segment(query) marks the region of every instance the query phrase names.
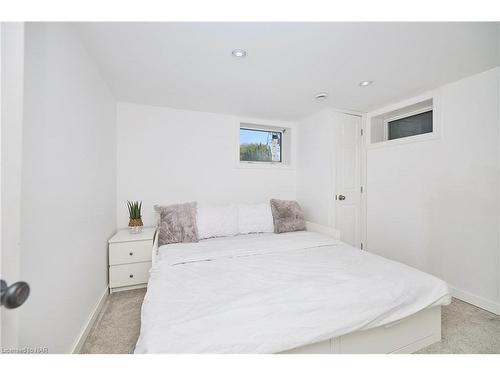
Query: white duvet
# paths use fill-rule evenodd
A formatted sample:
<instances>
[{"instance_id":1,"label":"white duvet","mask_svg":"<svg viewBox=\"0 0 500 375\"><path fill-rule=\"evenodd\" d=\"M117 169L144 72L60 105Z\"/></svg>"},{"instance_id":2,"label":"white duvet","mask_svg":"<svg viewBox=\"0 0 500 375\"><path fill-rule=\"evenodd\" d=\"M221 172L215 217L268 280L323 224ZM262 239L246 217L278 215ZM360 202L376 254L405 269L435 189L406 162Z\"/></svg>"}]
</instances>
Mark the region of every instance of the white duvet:
<instances>
[{"instance_id":1,"label":"white duvet","mask_svg":"<svg viewBox=\"0 0 500 375\"><path fill-rule=\"evenodd\" d=\"M142 309L141 333L135 349L135 353L275 353L349 333L382 325L404 318L426 308L451 302L448 287L443 281L415 269L360 250L325 235L305 231L280 234L258 234L206 240L196 243L168 245L160 247L158 261L151 271L151 276Z\"/></svg>"}]
</instances>

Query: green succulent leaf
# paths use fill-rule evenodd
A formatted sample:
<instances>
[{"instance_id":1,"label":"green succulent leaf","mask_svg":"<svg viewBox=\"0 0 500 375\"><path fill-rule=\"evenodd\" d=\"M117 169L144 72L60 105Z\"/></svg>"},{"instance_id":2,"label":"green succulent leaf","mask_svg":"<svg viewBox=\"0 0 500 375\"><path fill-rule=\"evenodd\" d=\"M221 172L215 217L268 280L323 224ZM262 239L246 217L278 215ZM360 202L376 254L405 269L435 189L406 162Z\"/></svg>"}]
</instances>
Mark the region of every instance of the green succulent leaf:
<instances>
[{"instance_id":1,"label":"green succulent leaf","mask_svg":"<svg viewBox=\"0 0 500 375\"><path fill-rule=\"evenodd\" d=\"M132 219L139 219L141 218L142 206L142 200L141 202L137 201L127 201L127 205L129 213L129 218Z\"/></svg>"}]
</instances>

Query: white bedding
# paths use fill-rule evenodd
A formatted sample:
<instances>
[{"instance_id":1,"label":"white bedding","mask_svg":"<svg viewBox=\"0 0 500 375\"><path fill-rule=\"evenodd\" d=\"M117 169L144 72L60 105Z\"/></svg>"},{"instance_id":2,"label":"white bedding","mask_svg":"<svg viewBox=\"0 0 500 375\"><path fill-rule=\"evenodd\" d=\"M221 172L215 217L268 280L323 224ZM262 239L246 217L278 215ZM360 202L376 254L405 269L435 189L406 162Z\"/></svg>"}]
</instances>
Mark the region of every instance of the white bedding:
<instances>
[{"instance_id":1,"label":"white bedding","mask_svg":"<svg viewBox=\"0 0 500 375\"><path fill-rule=\"evenodd\" d=\"M360 250L322 234L303 231L281 234L261 234L211 239L195 243L166 245L160 248L158 261L153 268L142 308L141 333L135 349L135 353L275 353L364 329L380 326L406 317L428 307L450 303L449 289L443 281L415 269Z\"/></svg>"}]
</instances>

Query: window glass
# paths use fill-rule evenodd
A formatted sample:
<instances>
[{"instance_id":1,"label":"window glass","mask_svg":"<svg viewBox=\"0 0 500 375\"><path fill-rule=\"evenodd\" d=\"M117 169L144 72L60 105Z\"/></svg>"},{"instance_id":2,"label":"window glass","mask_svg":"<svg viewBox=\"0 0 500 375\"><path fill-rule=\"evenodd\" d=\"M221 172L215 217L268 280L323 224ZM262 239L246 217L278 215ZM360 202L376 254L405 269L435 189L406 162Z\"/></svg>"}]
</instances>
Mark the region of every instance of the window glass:
<instances>
[{"instance_id":1,"label":"window glass","mask_svg":"<svg viewBox=\"0 0 500 375\"><path fill-rule=\"evenodd\" d=\"M261 162L282 162L282 131L276 131L244 128L240 128L240 161Z\"/></svg>"},{"instance_id":2,"label":"window glass","mask_svg":"<svg viewBox=\"0 0 500 375\"><path fill-rule=\"evenodd\" d=\"M433 132L433 112L434 111L430 110L425 112L410 116L391 121L388 122L388 138L389 140L422 134L429 133Z\"/></svg>"}]
</instances>

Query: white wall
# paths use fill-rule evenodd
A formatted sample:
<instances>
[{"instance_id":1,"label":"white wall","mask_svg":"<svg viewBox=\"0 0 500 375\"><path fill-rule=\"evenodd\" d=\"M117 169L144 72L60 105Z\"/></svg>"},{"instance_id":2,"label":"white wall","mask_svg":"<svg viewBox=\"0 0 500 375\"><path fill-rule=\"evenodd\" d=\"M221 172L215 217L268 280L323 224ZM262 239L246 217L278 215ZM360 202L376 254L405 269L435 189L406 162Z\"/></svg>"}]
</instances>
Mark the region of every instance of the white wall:
<instances>
[{"instance_id":1,"label":"white wall","mask_svg":"<svg viewBox=\"0 0 500 375\"><path fill-rule=\"evenodd\" d=\"M335 228L335 217L332 197L335 193L335 169L336 165L335 146L335 119L337 114L333 110L327 109L301 120L298 130L298 147L299 159L297 167L297 198L303 209L307 220L323 225Z\"/></svg>"},{"instance_id":2,"label":"white wall","mask_svg":"<svg viewBox=\"0 0 500 375\"><path fill-rule=\"evenodd\" d=\"M145 226L154 224L153 204L169 204L190 201L197 201L201 204L257 203L272 198L294 199L296 195L295 146L295 123L239 118L234 116L174 109L125 103L119 103L117 112L118 154L117 197L117 227L125 227L128 223L126 200L143 200L143 219ZM244 168L238 166L239 122L248 122L256 124L287 127L292 129L292 144L291 167L270 166L269 168Z\"/></svg>"},{"instance_id":3,"label":"white wall","mask_svg":"<svg viewBox=\"0 0 500 375\"><path fill-rule=\"evenodd\" d=\"M116 136L115 127L116 103L74 31L72 25L51 23L45 24L27 23L26 27L25 54L24 121L21 220L22 226L20 276L31 285L31 297L20 309L19 346L48 347L51 353L70 352L107 285L107 239L114 233L116 221Z\"/></svg>"},{"instance_id":4,"label":"white wall","mask_svg":"<svg viewBox=\"0 0 500 375\"><path fill-rule=\"evenodd\" d=\"M456 295L468 300L499 312L500 302L499 198L499 69L495 68L445 86L435 92L437 100L435 104L441 134L438 139L391 146L367 148L367 243L369 251L403 262L433 274L443 279L456 289ZM375 111L382 112L392 107Z\"/></svg>"}]
</instances>

